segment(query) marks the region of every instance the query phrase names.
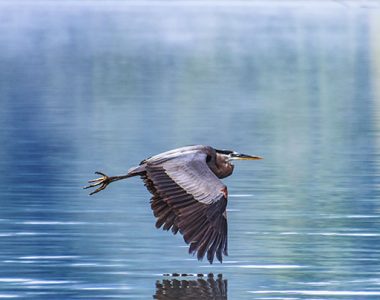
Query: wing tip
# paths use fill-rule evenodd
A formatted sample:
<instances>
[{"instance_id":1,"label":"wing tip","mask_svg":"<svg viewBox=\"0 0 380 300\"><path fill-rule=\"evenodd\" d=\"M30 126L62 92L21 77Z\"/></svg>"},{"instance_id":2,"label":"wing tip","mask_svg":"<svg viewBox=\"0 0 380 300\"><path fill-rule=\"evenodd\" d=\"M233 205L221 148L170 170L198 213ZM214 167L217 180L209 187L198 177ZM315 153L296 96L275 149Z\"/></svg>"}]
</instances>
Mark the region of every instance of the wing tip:
<instances>
[{"instance_id":1,"label":"wing tip","mask_svg":"<svg viewBox=\"0 0 380 300\"><path fill-rule=\"evenodd\" d=\"M213 250L212 251L211 247L205 251L199 251L197 242L191 242L189 248L188 253L193 256L197 255L197 260L202 262L205 256L207 257L207 261L211 264L215 263L214 262L215 257L222 265L223 261L223 255L228 257L227 249L221 250L223 249Z\"/></svg>"}]
</instances>

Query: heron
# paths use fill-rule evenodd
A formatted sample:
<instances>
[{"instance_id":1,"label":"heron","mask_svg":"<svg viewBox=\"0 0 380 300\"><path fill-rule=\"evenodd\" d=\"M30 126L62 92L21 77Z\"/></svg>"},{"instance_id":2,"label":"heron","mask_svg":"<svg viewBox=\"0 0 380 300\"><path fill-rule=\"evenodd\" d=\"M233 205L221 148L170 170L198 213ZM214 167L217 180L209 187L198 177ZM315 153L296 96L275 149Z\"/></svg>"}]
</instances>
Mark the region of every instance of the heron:
<instances>
[{"instance_id":1,"label":"heron","mask_svg":"<svg viewBox=\"0 0 380 300\"><path fill-rule=\"evenodd\" d=\"M182 233L185 242L189 245L189 253L197 256L197 260L202 260L206 254L208 262L212 264L215 256L222 264L223 256L228 256L227 241L227 215L226 211L228 195L227 187L220 179L230 176L233 172L234 168L233 160L258 160L262 157L243 154L230 150L218 150L210 146L194 145L175 149L144 159L138 166L130 168L126 175L114 176L108 176L101 172L95 172L100 178L88 181L91 184L83 188L97 188L89 194L93 195L105 189L110 183L135 176L141 177L147 189L152 195L150 202L156 221L156 228L162 228L167 231L171 230L173 234Z\"/></svg>"}]
</instances>

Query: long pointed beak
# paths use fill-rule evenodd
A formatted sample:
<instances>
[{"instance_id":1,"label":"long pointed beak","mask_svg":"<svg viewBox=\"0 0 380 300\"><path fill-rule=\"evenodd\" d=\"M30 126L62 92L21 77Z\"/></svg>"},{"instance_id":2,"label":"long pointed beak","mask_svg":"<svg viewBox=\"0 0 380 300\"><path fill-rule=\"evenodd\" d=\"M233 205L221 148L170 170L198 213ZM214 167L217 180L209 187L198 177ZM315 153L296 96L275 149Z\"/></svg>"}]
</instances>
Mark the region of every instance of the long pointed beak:
<instances>
[{"instance_id":1,"label":"long pointed beak","mask_svg":"<svg viewBox=\"0 0 380 300\"><path fill-rule=\"evenodd\" d=\"M230 159L233 160L258 160L263 159L262 157L258 156L254 156L243 154L238 153L234 153L232 154Z\"/></svg>"}]
</instances>

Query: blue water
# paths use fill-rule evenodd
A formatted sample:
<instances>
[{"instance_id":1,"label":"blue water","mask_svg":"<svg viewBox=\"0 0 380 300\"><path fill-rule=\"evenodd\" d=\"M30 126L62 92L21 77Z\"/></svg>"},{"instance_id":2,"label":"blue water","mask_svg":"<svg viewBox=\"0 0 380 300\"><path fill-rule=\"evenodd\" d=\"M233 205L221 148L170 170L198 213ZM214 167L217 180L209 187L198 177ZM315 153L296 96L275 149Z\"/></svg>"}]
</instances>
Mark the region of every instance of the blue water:
<instances>
[{"instance_id":1,"label":"blue water","mask_svg":"<svg viewBox=\"0 0 380 300\"><path fill-rule=\"evenodd\" d=\"M380 6L373 2L328 2L305 5L297 1L285 4L192 2L77 2L0 2L0 298L37 299L230 299L376 299L380 297L380 73ZM111 175L122 174L148 156L188 144L203 144L263 156L263 161L236 163L235 174L223 181L228 185L229 255L223 264L202 262L187 254L187 248L181 237L156 229L149 203L150 195L138 178L114 183L104 191L91 197L82 188L98 169ZM204 276L164 276L168 273L204 274Z\"/></svg>"}]
</instances>

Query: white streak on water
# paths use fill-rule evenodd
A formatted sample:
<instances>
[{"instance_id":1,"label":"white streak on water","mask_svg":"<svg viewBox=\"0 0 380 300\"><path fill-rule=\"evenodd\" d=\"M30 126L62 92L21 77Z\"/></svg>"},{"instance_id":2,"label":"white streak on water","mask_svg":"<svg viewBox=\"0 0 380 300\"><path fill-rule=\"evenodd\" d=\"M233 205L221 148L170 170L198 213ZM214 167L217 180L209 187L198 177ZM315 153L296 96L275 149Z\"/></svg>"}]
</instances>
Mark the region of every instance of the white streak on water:
<instances>
[{"instance_id":1,"label":"white streak on water","mask_svg":"<svg viewBox=\"0 0 380 300\"><path fill-rule=\"evenodd\" d=\"M26 221L16 222L13 224L28 225L115 225L124 224L121 222L92 222L72 221L37 221L31 220L33 221Z\"/></svg>"},{"instance_id":2,"label":"white streak on water","mask_svg":"<svg viewBox=\"0 0 380 300\"><path fill-rule=\"evenodd\" d=\"M258 269L292 269L305 268L305 266L295 265L240 265L237 267L241 268Z\"/></svg>"},{"instance_id":3,"label":"white streak on water","mask_svg":"<svg viewBox=\"0 0 380 300\"><path fill-rule=\"evenodd\" d=\"M360 232L362 233L357 232L353 233L337 232L294 232L292 231L276 233L278 232L267 232L261 231L263 232L244 232L244 234L255 235L294 235L315 236L329 236L350 237L380 237L380 233L370 232Z\"/></svg>"},{"instance_id":4,"label":"white streak on water","mask_svg":"<svg viewBox=\"0 0 380 300\"><path fill-rule=\"evenodd\" d=\"M78 283L75 281L57 280L43 280L35 279L31 279L26 282L25 283L29 285L56 285L65 284L69 284Z\"/></svg>"},{"instance_id":5,"label":"white streak on water","mask_svg":"<svg viewBox=\"0 0 380 300\"><path fill-rule=\"evenodd\" d=\"M223 264L236 264L240 262L238 261L234 261L230 260L232 261L227 260L223 260Z\"/></svg>"},{"instance_id":6,"label":"white streak on water","mask_svg":"<svg viewBox=\"0 0 380 300\"><path fill-rule=\"evenodd\" d=\"M380 291L344 291L322 290L263 290L261 291L248 291L249 293L256 294L291 294L295 295L316 296L380 296Z\"/></svg>"},{"instance_id":7,"label":"white streak on water","mask_svg":"<svg viewBox=\"0 0 380 300\"><path fill-rule=\"evenodd\" d=\"M336 236L355 237L379 237L380 235L380 233L349 233L329 232L308 232L304 233L300 232L283 232L279 234L282 235L314 235L319 236L317 235L324 236Z\"/></svg>"},{"instance_id":8,"label":"white streak on water","mask_svg":"<svg viewBox=\"0 0 380 300\"><path fill-rule=\"evenodd\" d=\"M252 197L255 195L251 194L230 194L229 197L231 198L235 198L248 197Z\"/></svg>"},{"instance_id":9,"label":"white streak on water","mask_svg":"<svg viewBox=\"0 0 380 300\"><path fill-rule=\"evenodd\" d=\"M19 236L32 236L45 235L49 235L49 233L39 232L8 232L4 233L0 233L0 237L4 237Z\"/></svg>"},{"instance_id":10,"label":"white streak on water","mask_svg":"<svg viewBox=\"0 0 380 300\"><path fill-rule=\"evenodd\" d=\"M307 268L307 266L295 265L287 265L273 264L271 265L226 265L223 267L230 268L235 268L254 269L290 269ZM200 266L203 267L210 267L208 266Z\"/></svg>"},{"instance_id":11,"label":"white streak on water","mask_svg":"<svg viewBox=\"0 0 380 300\"><path fill-rule=\"evenodd\" d=\"M77 281L59 280L46 280L42 279L24 278L0 278L0 282L7 283L16 283L24 285L53 285L66 284L70 284L77 283Z\"/></svg>"},{"instance_id":12,"label":"white streak on water","mask_svg":"<svg viewBox=\"0 0 380 300\"><path fill-rule=\"evenodd\" d=\"M321 282L293 282L296 284L303 285L318 286L322 286L338 284L338 282L334 281L335 282L329 281L323 281Z\"/></svg>"},{"instance_id":13,"label":"white streak on water","mask_svg":"<svg viewBox=\"0 0 380 300\"><path fill-rule=\"evenodd\" d=\"M11 283L15 283L26 282L30 279L20 278L0 278L0 282Z\"/></svg>"},{"instance_id":14,"label":"white streak on water","mask_svg":"<svg viewBox=\"0 0 380 300\"><path fill-rule=\"evenodd\" d=\"M130 290L131 288L127 286L120 286L114 287L116 286L112 286L106 287L108 286L101 287L97 287L93 286L95 287L78 287L78 290L87 290L91 291L106 290Z\"/></svg>"},{"instance_id":15,"label":"white streak on water","mask_svg":"<svg viewBox=\"0 0 380 300\"><path fill-rule=\"evenodd\" d=\"M321 215L321 218L330 219L354 219L359 218L357 219L364 218L380 218L380 214L378 215L357 215L351 214L353 215Z\"/></svg>"},{"instance_id":16,"label":"white streak on water","mask_svg":"<svg viewBox=\"0 0 380 300\"><path fill-rule=\"evenodd\" d=\"M79 256L72 256L68 255L66 256L23 256L19 257L19 259L24 260L53 260L66 259L70 259L79 258Z\"/></svg>"},{"instance_id":17,"label":"white streak on water","mask_svg":"<svg viewBox=\"0 0 380 300\"><path fill-rule=\"evenodd\" d=\"M87 222L68 221L63 222L61 221L60 221L25 221L21 222L17 222L17 224L35 225L80 225L87 224Z\"/></svg>"},{"instance_id":18,"label":"white streak on water","mask_svg":"<svg viewBox=\"0 0 380 300\"><path fill-rule=\"evenodd\" d=\"M70 265L70 266L77 267L95 267L100 265L96 263L73 263L71 264Z\"/></svg>"}]
</instances>

